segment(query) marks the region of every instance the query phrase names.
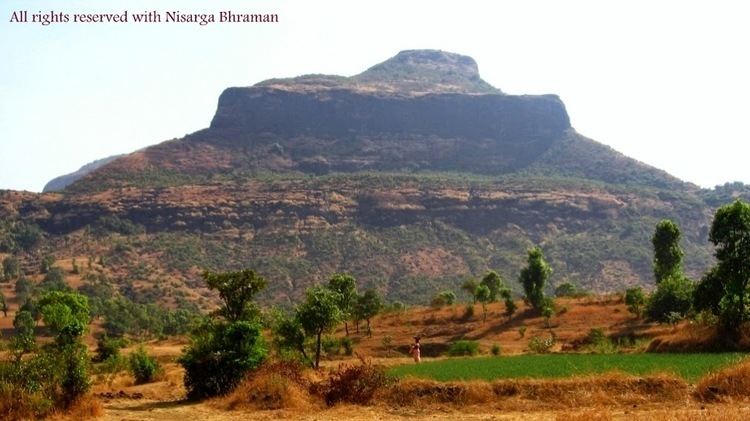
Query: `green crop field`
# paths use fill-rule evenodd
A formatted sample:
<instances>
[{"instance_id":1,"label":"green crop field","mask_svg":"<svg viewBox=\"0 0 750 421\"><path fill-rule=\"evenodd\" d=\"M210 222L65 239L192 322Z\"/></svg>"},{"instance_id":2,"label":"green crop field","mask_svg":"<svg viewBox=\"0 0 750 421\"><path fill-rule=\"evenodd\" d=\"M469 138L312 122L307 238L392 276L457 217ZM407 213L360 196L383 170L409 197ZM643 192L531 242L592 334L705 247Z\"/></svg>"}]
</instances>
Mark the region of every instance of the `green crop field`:
<instances>
[{"instance_id":1,"label":"green crop field","mask_svg":"<svg viewBox=\"0 0 750 421\"><path fill-rule=\"evenodd\" d=\"M656 354L641 353L637 354L542 354L499 357L463 358L448 359L394 367L389 373L399 377L409 376L432 379L440 381L465 380L490 380L516 378L558 378L610 372L622 372L635 375L662 373L673 373L690 382L694 382L707 373L739 361L748 354L738 353L704 354Z\"/></svg>"}]
</instances>

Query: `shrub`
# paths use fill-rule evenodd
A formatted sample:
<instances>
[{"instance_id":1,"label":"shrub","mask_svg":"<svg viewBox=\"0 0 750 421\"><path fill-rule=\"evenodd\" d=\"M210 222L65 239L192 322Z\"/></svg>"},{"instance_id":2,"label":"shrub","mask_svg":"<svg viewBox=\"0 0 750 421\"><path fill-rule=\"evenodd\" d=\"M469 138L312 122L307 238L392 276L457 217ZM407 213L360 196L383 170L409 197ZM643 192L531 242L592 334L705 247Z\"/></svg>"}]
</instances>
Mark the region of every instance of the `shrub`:
<instances>
[{"instance_id":1,"label":"shrub","mask_svg":"<svg viewBox=\"0 0 750 421\"><path fill-rule=\"evenodd\" d=\"M673 322L685 317L692 307L694 285L692 281L682 276L666 278L659 283L657 289L652 295L648 304L648 314L651 319L661 322Z\"/></svg>"},{"instance_id":2,"label":"shrub","mask_svg":"<svg viewBox=\"0 0 750 421\"><path fill-rule=\"evenodd\" d=\"M556 341L553 335L547 338L542 338L538 336L535 336L530 339L528 346L529 350L535 353L545 353L549 352L554 345Z\"/></svg>"},{"instance_id":3,"label":"shrub","mask_svg":"<svg viewBox=\"0 0 750 421\"><path fill-rule=\"evenodd\" d=\"M626 290L625 297L625 303L629 311L633 314L640 317L642 315L644 307L646 303L646 298L641 287L634 287Z\"/></svg>"},{"instance_id":4,"label":"shrub","mask_svg":"<svg viewBox=\"0 0 750 421\"><path fill-rule=\"evenodd\" d=\"M339 354L341 345L339 340L331 336L325 336L322 340L321 345L323 350L329 357L335 355Z\"/></svg>"},{"instance_id":5,"label":"shrub","mask_svg":"<svg viewBox=\"0 0 750 421\"><path fill-rule=\"evenodd\" d=\"M475 313L474 306L473 304L467 304L465 307L463 316L461 317L465 320L469 320L473 318Z\"/></svg>"},{"instance_id":6,"label":"shrub","mask_svg":"<svg viewBox=\"0 0 750 421\"><path fill-rule=\"evenodd\" d=\"M433 298L431 302L431 306L438 308L443 306L450 305L454 304L456 300L456 294L452 291L446 290L440 292Z\"/></svg>"},{"instance_id":7,"label":"shrub","mask_svg":"<svg viewBox=\"0 0 750 421\"><path fill-rule=\"evenodd\" d=\"M598 345L606 341L607 341L607 336L602 328L593 328L589 330L587 337L587 342L593 345Z\"/></svg>"},{"instance_id":8,"label":"shrub","mask_svg":"<svg viewBox=\"0 0 750 421\"><path fill-rule=\"evenodd\" d=\"M97 347L95 352L96 354L93 360L95 362L103 362L108 359L120 356L120 349L125 346L125 340L121 338L111 338L104 333L97 341Z\"/></svg>"},{"instance_id":9,"label":"shrub","mask_svg":"<svg viewBox=\"0 0 750 421\"><path fill-rule=\"evenodd\" d=\"M361 363L356 365L342 365L330 375L329 379L320 386L319 392L323 397L328 406L332 406L339 402L343 402L362 405L370 403L375 393L380 389L390 384L393 380L387 376L386 371L383 367L374 365L370 362L360 358Z\"/></svg>"},{"instance_id":10,"label":"shrub","mask_svg":"<svg viewBox=\"0 0 750 421\"><path fill-rule=\"evenodd\" d=\"M578 291L575 285L570 282L564 282L556 287L554 293L556 297L574 297L577 295Z\"/></svg>"},{"instance_id":11,"label":"shrub","mask_svg":"<svg viewBox=\"0 0 750 421\"><path fill-rule=\"evenodd\" d=\"M209 322L200 327L193 335L189 344L178 361L185 369L184 381L189 399L199 399L224 394L232 390L248 371L259 366L266 357L266 348L262 338L260 325L254 322L240 321L231 323Z\"/></svg>"},{"instance_id":12,"label":"shrub","mask_svg":"<svg viewBox=\"0 0 750 421\"><path fill-rule=\"evenodd\" d=\"M518 331L520 338L524 338L527 328L526 326L521 326L518 330Z\"/></svg>"},{"instance_id":13,"label":"shrub","mask_svg":"<svg viewBox=\"0 0 750 421\"><path fill-rule=\"evenodd\" d=\"M354 350L354 346L353 341L350 337L344 337L340 339L340 344L344 351L344 355L349 356L353 355Z\"/></svg>"},{"instance_id":14,"label":"shrub","mask_svg":"<svg viewBox=\"0 0 750 421\"><path fill-rule=\"evenodd\" d=\"M499 345L497 344L493 344L493 345L491 348L491 354L495 356L499 356L501 352L501 349Z\"/></svg>"},{"instance_id":15,"label":"shrub","mask_svg":"<svg viewBox=\"0 0 750 421\"><path fill-rule=\"evenodd\" d=\"M128 365L131 373L135 379L136 384L151 383L160 371L160 367L156 359L148 355L142 345L128 357Z\"/></svg>"},{"instance_id":16,"label":"shrub","mask_svg":"<svg viewBox=\"0 0 750 421\"><path fill-rule=\"evenodd\" d=\"M478 352L478 344L476 341L464 340L460 340L451 344L448 350L448 355L453 356L475 356Z\"/></svg>"}]
</instances>

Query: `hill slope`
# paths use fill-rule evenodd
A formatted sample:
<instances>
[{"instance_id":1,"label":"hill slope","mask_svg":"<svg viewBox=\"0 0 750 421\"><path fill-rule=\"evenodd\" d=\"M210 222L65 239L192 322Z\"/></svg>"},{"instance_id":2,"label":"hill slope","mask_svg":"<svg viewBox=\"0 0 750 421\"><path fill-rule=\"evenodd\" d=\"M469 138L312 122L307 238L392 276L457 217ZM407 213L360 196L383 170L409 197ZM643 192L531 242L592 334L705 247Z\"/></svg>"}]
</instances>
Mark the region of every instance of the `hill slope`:
<instances>
[{"instance_id":1,"label":"hill slope","mask_svg":"<svg viewBox=\"0 0 750 421\"><path fill-rule=\"evenodd\" d=\"M315 75L265 81L250 87L229 88L221 94L214 118L207 129L123 156L84 175L61 193L32 196L8 193L0 198L10 233L15 220L38 225L48 234L41 249L21 256L30 261L49 250L61 257L108 255L108 271L124 288L149 290L153 286L195 290L200 284L197 274L204 268L220 270L247 266L257 268L271 280L267 298L279 302L298 299L309 284L322 281L334 272L350 272L391 299L423 302L441 288L457 289L462 279L495 268L517 289L515 280L529 246L540 243L555 269L552 286L567 280L600 292L651 282L649 235L660 218L675 218L683 227L688 271L696 276L711 263L705 235L716 198L657 169L640 163L575 132L561 100L555 95L509 96L481 80L474 59L442 51L416 50L404 52L353 77Z\"/></svg>"}]
</instances>

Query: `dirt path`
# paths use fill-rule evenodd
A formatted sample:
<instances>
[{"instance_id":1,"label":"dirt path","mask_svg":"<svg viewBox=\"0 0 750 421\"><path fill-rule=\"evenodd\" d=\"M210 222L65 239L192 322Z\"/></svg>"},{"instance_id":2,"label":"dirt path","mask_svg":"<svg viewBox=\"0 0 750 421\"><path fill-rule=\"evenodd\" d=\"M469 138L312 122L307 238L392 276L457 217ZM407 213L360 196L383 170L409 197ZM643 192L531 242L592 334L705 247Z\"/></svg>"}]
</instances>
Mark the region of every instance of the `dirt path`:
<instances>
[{"instance_id":1,"label":"dirt path","mask_svg":"<svg viewBox=\"0 0 750 421\"><path fill-rule=\"evenodd\" d=\"M655 406L636 408L595 408L566 411L515 412L489 411L485 408L474 406L460 409L446 408L415 409L411 408L391 408L379 406L364 407L345 405L323 410L303 411L286 410L266 411L229 411L213 407L207 403L189 403L182 401L166 401L119 399L104 402L105 415L99 420L109 421L154 420L164 421L168 420L183 421L194 420L207 421L258 420L291 420L312 421L335 420L357 421L374 420L520 420L625 420L629 421L644 420L670 421L675 420L722 420L737 421L750 419L750 405L746 403L740 404L722 404L705 406L690 404L668 407Z\"/></svg>"}]
</instances>

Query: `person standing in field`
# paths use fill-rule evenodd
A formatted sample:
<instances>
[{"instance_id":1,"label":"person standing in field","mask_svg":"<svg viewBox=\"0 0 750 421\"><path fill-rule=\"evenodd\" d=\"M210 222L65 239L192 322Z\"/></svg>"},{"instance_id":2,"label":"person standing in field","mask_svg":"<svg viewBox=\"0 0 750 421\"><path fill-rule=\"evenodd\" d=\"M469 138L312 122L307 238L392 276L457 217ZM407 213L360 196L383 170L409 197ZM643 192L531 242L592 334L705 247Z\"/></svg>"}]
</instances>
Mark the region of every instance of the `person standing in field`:
<instances>
[{"instance_id":1,"label":"person standing in field","mask_svg":"<svg viewBox=\"0 0 750 421\"><path fill-rule=\"evenodd\" d=\"M414 336L415 342L411 348L411 353L414 359L415 363L419 363L421 360L420 338L421 337L417 336L415 338Z\"/></svg>"}]
</instances>

